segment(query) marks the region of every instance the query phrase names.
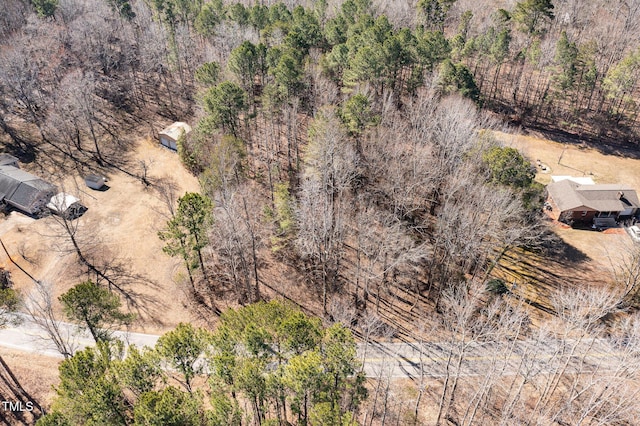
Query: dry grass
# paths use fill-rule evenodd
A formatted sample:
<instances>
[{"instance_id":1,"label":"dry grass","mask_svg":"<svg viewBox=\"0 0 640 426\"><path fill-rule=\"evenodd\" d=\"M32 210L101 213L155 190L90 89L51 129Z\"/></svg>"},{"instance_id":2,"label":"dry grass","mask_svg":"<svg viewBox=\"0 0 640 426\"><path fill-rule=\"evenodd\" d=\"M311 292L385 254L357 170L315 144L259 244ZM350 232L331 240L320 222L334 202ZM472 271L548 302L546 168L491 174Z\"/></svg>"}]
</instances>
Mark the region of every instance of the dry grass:
<instances>
[{"instance_id":1,"label":"dry grass","mask_svg":"<svg viewBox=\"0 0 640 426\"><path fill-rule=\"evenodd\" d=\"M123 172L114 172L108 176L108 189L104 191L95 191L86 187L81 176L72 174L62 182L57 182L58 186L77 196L89 210L79 219L79 237L99 260L116 259L130 271L140 277L127 287L144 309L139 311L139 318L133 329L150 333L161 333L174 327L178 322L192 320L185 297L174 279L184 267L178 259L170 258L162 252L162 243L156 235L166 222L166 208L155 190L144 185L135 175L140 173L139 161L143 160L150 164L149 175L151 181L171 177L176 183L178 197L188 191L199 191L198 181L182 167L176 153L167 150L148 140L143 140L139 144L130 162L130 175ZM13 259L37 279L53 282L56 297L88 276L79 275L80 268L73 254L64 251L68 248L60 237L60 227L53 216L35 220L14 211L0 223L0 236L7 247ZM0 253L0 265L10 270L17 289L27 293L32 284L31 280L11 264L4 253Z\"/></svg>"},{"instance_id":2,"label":"dry grass","mask_svg":"<svg viewBox=\"0 0 640 426\"><path fill-rule=\"evenodd\" d=\"M496 136L506 144L518 149L529 157L532 161L539 160L551 169L547 172L539 172L535 179L541 183L546 184L551 183L551 175L591 176L596 183L624 183L640 190L640 160L616 155L608 155L586 147L586 145L578 145L564 144L530 136L505 134L497 132Z\"/></svg>"},{"instance_id":3,"label":"dry grass","mask_svg":"<svg viewBox=\"0 0 640 426\"><path fill-rule=\"evenodd\" d=\"M28 393L31 398L36 401L45 409L50 406L55 396L55 392L53 387L59 383L58 371L57 368L60 361L46 356L35 354L29 354L27 364L24 352L18 351L11 349L0 347L0 355L10 370L24 390Z\"/></svg>"},{"instance_id":4,"label":"dry grass","mask_svg":"<svg viewBox=\"0 0 640 426\"><path fill-rule=\"evenodd\" d=\"M545 185L551 182L551 175L589 176L597 183L618 183L628 185L640 191L640 160L633 158L604 154L593 149L588 148L584 145L573 145L559 143L531 136L513 135L497 133L497 137L505 143L518 149L526 155L533 161L539 160L550 169L544 172L539 169L535 180ZM595 232L587 230L569 229L554 226L554 231L563 241L588 257L593 264L592 268L605 274L611 270L612 263L630 244L631 240L625 233Z\"/></svg>"}]
</instances>

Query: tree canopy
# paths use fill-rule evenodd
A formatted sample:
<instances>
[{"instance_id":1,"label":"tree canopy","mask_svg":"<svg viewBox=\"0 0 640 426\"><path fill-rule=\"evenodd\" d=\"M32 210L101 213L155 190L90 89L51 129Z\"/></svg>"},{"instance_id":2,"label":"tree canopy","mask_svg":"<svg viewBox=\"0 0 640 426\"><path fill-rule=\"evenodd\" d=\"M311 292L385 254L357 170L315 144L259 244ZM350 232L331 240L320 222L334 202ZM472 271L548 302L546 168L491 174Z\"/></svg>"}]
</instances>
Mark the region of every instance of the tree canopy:
<instances>
[{"instance_id":1,"label":"tree canopy","mask_svg":"<svg viewBox=\"0 0 640 426\"><path fill-rule=\"evenodd\" d=\"M38 425L62 424L67 425L102 424L240 426L248 415L261 421L286 420L288 411L298 418L297 424L308 424L312 418L320 424L350 424L351 414L367 396L355 354L355 342L348 329L340 325L323 328L320 320L306 315L287 303L272 301L258 303L235 310L230 309L223 313L220 324L213 333L183 323L161 337L153 349L129 348L125 357L121 342L99 342L97 346L80 351L60 365L60 385L56 388L57 396L50 413L38 421ZM205 370L211 375L208 388L199 385L197 390L192 387L194 379ZM241 394L251 406L251 411L244 413L238 401ZM184 390L171 386L168 375L182 383Z\"/></svg>"},{"instance_id":2,"label":"tree canopy","mask_svg":"<svg viewBox=\"0 0 640 426\"><path fill-rule=\"evenodd\" d=\"M535 176L535 170L529 161L516 149L509 147L494 147L483 153L483 158L489 170L492 180L500 184L517 188L526 188L530 186Z\"/></svg>"},{"instance_id":3,"label":"tree canopy","mask_svg":"<svg viewBox=\"0 0 640 426\"><path fill-rule=\"evenodd\" d=\"M204 96L204 105L213 123L224 131L235 136L238 136L240 115L247 107L246 100L246 93L237 85L229 81L225 81L211 88Z\"/></svg>"},{"instance_id":4,"label":"tree canopy","mask_svg":"<svg viewBox=\"0 0 640 426\"><path fill-rule=\"evenodd\" d=\"M0 328L11 322L10 318L7 314L16 310L20 303L20 298L18 293L16 290L9 288L0 288Z\"/></svg>"},{"instance_id":5,"label":"tree canopy","mask_svg":"<svg viewBox=\"0 0 640 426\"><path fill-rule=\"evenodd\" d=\"M196 193L187 193L178 199L178 206L175 216L168 221L166 228L158 233L159 238L167 244L163 248L164 252L171 256L180 256L185 262L192 287L194 284L192 271L200 267L206 279L206 273L202 256L202 249L208 244L208 229L213 220L212 214L213 204L207 196Z\"/></svg>"},{"instance_id":6,"label":"tree canopy","mask_svg":"<svg viewBox=\"0 0 640 426\"><path fill-rule=\"evenodd\" d=\"M125 314L120 311L121 303L119 297L107 289L98 286L91 281L86 281L73 287L59 298L63 305L64 311L68 318L81 323L87 327L96 342L110 340L110 332L103 327L107 325L118 324L126 324L132 321L135 315L131 314Z\"/></svg>"}]
</instances>

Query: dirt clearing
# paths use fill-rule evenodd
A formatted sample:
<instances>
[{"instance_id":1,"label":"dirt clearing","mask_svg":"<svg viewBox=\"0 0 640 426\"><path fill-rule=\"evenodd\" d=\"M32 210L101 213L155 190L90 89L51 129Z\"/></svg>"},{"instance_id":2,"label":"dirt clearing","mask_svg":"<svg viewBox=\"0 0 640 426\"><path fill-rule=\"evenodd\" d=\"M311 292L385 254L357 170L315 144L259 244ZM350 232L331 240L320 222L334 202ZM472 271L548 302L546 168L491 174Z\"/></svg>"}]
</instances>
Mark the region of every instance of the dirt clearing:
<instances>
[{"instance_id":1,"label":"dirt clearing","mask_svg":"<svg viewBox=\"0 0 640 426\"><path fill-rule=\"evenodd\" d=\"M516 148L522 152L535 164L538 159L548 169L544 171L538 166L535 180L545 185L550 184L552 175L568 175L578 177L591 177L596 184L618 183L628 185L640 192L640 160L613 155L607 155L581 145L559 143L531 136L513 135L497 132L496 136L507 145ZM569 229L558 226L553 228L558 236L588 258L593 264L590 268L603 274L608 274L614 261L633 244L630 238L625 232L598 232L589 230Z\"/></svg>"},{"instance_id":2,"label":"dirt clearing","mask_svg":"<svg viewBox=\"0 0 640 426\"><path fill-rule=\"evenodd\" d=\"M115 170L108 176L107 189L92 190L85 186L82 176L72 175L54 184L79 198L88 209L84 215L74 223L78 225L77 237L83 247L102 263L118 263L135 277L127 288L144 309L137 310L139 318L133 329L150 333L161 333L174 327L178 322L192 320L182 291L174 279L184 268L178 259L169 257L161 251L163 244L156 234L167 222L168 207L152 186L146 186L140 178L144 160L150 182L160 185L161 179L171 179L178 197L189 191L199 191L198 180L183 168L176 153L161 147L153 141L146 139L139 142L126 173ZM81 281L91 277L78 274L79 266L69 245L62 236L62 228L54 216L35 220L17 212L13 212L0 222L0 236L14 260L36 279L54 283L56 297ZM24 292L31 288L32 280L12 264L4 253L0 252L0 264L11 271L16 288Z\"/></svg>"},{"instance_id":3,"label":"dirt clearing","mask_svg":"<svg viewBox=\"0 0 640 426\"><path fill-rule=\"evenodd\" d=\"M539 160L550 169L544 172L539 169L535 179L545 185L551 182L551 175L569 175L577 177L590 177L597 183L624 183L640 191L640 160L616 155L607 155L581 145L564 144L530 136L505 134L497 131L496 136L507 145L518 149L526 155L534 162Z\"/></svg>"}]
</instances>

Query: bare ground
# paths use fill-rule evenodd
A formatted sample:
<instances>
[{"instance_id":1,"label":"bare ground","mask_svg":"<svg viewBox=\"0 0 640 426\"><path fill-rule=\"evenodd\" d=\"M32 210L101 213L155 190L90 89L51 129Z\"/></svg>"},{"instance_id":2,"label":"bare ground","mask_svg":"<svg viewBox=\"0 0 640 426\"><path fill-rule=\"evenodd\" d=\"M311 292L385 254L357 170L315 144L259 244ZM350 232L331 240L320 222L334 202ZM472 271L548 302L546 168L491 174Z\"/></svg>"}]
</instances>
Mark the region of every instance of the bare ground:
<instances>
[{"instance_id":1,"label":"bare ground","mask_svg":"<svg viewBox=\"0 0 640 426\"><path fill-rule=\"evenodd\" d=\"M140 315L133 329L150 333L161 333L174 327L178 322L192 320L184 295L175 279L180 277L183 267L180 261L164 254L157 233L166 223L168 210L153 186L146 186L137 176L141 175L140 161L147 162L149 182L158 183L162 179L171 178L175 185L177 197L187 192L199 190L198 180L183 168L176 154L146 139L140 141L130 163L128 173L117 171L108 175L107 190L95 191L85 186L82 176L72 174L57 185L80 199L89 210L78 220L78 239L82 246L99 262L116 262L122 266L130 277L126 288L142 308L135 311ZM36 279L54 283L56 297L82 280L92 278L81 274L77 259L61 234L61 227L53 216L35 220L13 211L0 225L0 237L14 260ZM32 285L31 279L12 265L4 253L0 251L0 264L11 271L16 288L27 293Z\"/></svg>"},{"instance_id":2,"label":"bare ground","mask_svg":"<svg viewBox=\"0 0 640 426\"><path fill-rule=\"evenodd\" d=\"M22 400L35 402L44 408L50 406L55 396L54 386L58 384L59 380L57 368L59 361L46 356L34 354L29 354L27 363L25 363L25 352L0 347L0 358L3 362L0 368L0 393L5 401L15 402ZM0 419L6 414L9 424L22 425L33 424L34 419L24 403L25 413L9 413L0 406ZM38 406L34 406L33 413L39 414Z\"/></svg>"},{"instance_id":3,"label":"bare ground","mask_svg":"<svg viewBox=\"0 0 640 426\"><path fill-rule=\"evenodd\" d=\"M551 182L551 175L567 175L580 177L589 176L597 183L618 183L628 185L640 192L640 160L635 158L604 154L588 147L584 144L564 144L530 136L512 135L497 132L496 136L506 144L520 150L534 162L538 160L549 169L544 171L539 168L535 180L545 185ZM594 280L600 280L605 275L609 274L616 260L631 244L631 238L624 232L596 232L588 230L570 229L554 225L554 232L566 243L587 257L575 266L578 272L586 267L594 271Z\"/></svg>"}]
</instances>

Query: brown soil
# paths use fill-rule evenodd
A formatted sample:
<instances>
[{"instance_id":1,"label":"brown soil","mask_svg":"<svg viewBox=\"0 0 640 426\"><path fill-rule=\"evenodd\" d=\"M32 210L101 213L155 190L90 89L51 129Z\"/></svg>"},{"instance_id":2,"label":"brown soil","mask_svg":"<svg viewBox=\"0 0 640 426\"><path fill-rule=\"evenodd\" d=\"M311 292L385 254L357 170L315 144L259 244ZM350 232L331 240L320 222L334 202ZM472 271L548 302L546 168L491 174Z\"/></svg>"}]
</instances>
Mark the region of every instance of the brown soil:
<instances>
[{"instance_id":1,"label":"brown soil","mask_svg":"<svg viewBox=\"0 0 640 426\"><path fill-rule=\"evenodd\" d=\"M71 175L57 185L67 192L77 196L88 209L82 217L77 219L78 229L77 235L83 248L99 261L117 260L130 272L138 276L125 287L143 308L135 311L140 315L133 329L150 333L161 333L174 327L178 322L192 320L184 295L175 279L183 269L181 262L164 254L157 233L167 221L167 208L154 188L145 185L135 176L141 173L139 162L144 161L150 165L148 174L150 182L158 182L160 178L170 177L175 183L177 197L188 191L199 191L198 180L183 168L176 153L163 148L146 138L139 143L130 164L129 174L118 171L109 174L106 190L92 190L85 186L82 176ZM13 212L0 223L0 237L14 260L36 279L54 283L56 297L88 276L79 274L81 269L69 246L61 236L61 227L53 216L36 220L25 216L18 212ZM4 253L0 251L0 264L11 271L16 288L23 292L30 291L32 280L12 265Z\"/></svg>"},{"instance_id":2,"label":"brown soil","mask_svg":"<svg viewBox=\"0 0 640 426\"><path fill-rule=\"evenodd\" d=\"M6 365L0 368L1 374L0 388L4 398L13 401L19 400L19 396L14 393L21 394L25 400L35 402L45 409L50 406L55 396L54 386L59 383L57 367L60 361L49 357L35 354L28 354L28 365L25 361L25 352L0 347L0 357ZM25 412L25 420L21 423L19 418L15 417L9 420L16 423L11 424L30 424L31 417ZM26 392L26 396L20 389L8 389L17 387L21 387ZM2 407L0 407L0 419L2 416ZM37 407L33 413L38 412Z\"/></svg>"},{"instance_id":3,"label":"brown soil","mask_svg":"<svg viewBox=\"0 0 640 426\"><path fill-rule=\"evenodd\" d=\"M496 133L497 137L507 145L515 147L528 156L531 161L539 160L551 170L543 171L539 168L535 180L545 185L551 182L551 175L567 175L579 177L587 176L592 178L596 183L618 183L628 185L640 191L640 160L635 158L604 154L593 149L587 148L586 144L564 144L530 136L512 135L501 133ZM603 274L611 270L612 261L631 245L631 238L621 229L604 232L597 232L589 230L569 229L562 227L553 227L554 231L569 245L585 255L592 262L594 270L601 270ZM602 279L600 274L597 278ZM580 269L580 265L575 266Z\"/></svg>"}]
</instances>

